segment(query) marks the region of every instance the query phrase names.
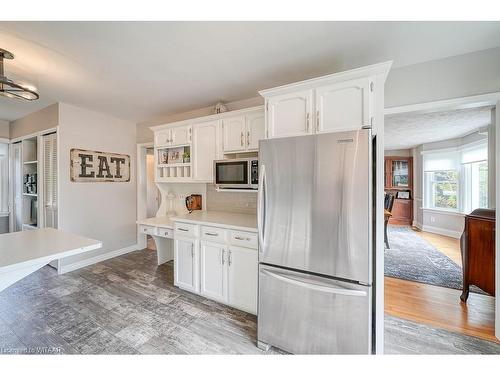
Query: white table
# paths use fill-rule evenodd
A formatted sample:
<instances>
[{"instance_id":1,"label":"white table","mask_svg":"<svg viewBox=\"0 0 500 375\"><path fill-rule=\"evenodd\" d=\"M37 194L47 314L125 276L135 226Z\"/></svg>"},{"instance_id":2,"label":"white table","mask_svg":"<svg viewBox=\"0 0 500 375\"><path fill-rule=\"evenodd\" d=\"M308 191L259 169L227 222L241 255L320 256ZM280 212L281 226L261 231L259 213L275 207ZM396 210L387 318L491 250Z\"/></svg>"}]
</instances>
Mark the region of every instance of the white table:
<instances>
[{"instance_id":1,"label":"white table","mask_svg":"<svg viewBox=\"0 0 500 375\"><path fill-rule=\"evenodd\" d=\"M60 230L51 228L45 228L36 230L26 231L4 234L0 235L0 292L17 281L34 272L52 261L93 250L97 249L102 247L102 242L72 234L64 232Z\"/></svg>"}]
</instances>

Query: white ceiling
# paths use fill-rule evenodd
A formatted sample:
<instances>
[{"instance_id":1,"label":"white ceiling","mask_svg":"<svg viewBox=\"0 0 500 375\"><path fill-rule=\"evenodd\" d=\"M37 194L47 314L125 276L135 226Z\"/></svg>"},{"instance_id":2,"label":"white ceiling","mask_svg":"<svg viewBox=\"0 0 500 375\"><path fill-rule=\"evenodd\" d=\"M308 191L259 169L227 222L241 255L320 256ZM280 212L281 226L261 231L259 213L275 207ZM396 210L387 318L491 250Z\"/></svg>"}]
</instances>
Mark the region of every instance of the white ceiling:
<instances>
[{"instance_id":1,"label":"white ceiling","mask_svg":"<svg viewBox=\"0 0 500 375\"><path fill-rule=\"evenodd\" d=\"M392 150L409 149L425 143L434 142L452 139L464 136L490 124L491 120L491 106L457 110L444 111L429 113L404 113L385 116L385 134L384 141L386 150Z\"/></svg>"},{"instance_id":2,"label":"white ceiling","mask_svg":"<svg viewBox=\"0 0 500 375\"><path fill-rule=\"evenodd\" d=\"M12 51L17 58L6 63L7 76L24 80L38 87L41 100L31 103L0 98L0 119L13 120L57 101L62 101L135 121L142 121L169 113L188 110L214 104L217 100L232 101L256 96L258 90L355 67L394 59L393 68L500 46L500 22L233 22L0 22L0 47Z\"/></svg>"}]
</instances>

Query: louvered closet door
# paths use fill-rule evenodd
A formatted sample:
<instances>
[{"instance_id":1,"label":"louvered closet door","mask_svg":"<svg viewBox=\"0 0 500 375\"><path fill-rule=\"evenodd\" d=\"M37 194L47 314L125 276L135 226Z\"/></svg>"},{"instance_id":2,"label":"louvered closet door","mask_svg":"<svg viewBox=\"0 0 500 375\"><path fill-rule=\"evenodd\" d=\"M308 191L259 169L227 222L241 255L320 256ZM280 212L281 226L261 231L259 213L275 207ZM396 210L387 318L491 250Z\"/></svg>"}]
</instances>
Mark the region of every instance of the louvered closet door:
<instances>
[{"instance_id":1,"label":"louvered closet door","mask_svg":"<svg viewBox=\"0 0 500 375\"><path fill-rule=\"evenodd\" d=\"M58 226L57 217L58 219L57 200L58 193L57 190L57 133L53 133L43 136L43 181L44 191L43 193L44 197L43 206L45 227L57 228Z\"/></svg>"}]
</instances>

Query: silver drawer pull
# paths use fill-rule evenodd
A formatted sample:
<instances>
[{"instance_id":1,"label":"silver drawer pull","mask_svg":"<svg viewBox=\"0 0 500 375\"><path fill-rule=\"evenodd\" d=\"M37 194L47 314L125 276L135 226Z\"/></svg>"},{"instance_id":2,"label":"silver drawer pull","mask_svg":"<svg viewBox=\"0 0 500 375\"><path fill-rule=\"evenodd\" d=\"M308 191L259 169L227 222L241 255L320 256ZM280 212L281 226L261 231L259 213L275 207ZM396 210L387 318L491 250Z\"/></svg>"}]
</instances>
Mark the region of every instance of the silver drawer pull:
<instances>
[{"instance_id":1,"label":"silver drawer pull","mask_svg":"<svg viewBox=\"0 0 500 375\"><path fill-rule=\"evenodd\" d=\"M218 236L218 234L216 233L205 232L205 235L212 236Z\"/></svg>"},{"instance_id":2,"label":"silver drawer pull","mask_svg":"<svg viewBox=\"0 0 500 375\"><path fill-rule=\"evenodd\" d=\"M250 238L246 237L235 236L235 239L238 240L243 240L250 241Z\"/></svg>"},{"instance_id":3,"label":"silver drawer pull","mask_svg":"<svg viewBox=\"0 0 500 375\"><path fill-rule=\"evenodd\" d=\"M183 228L178 228L179 231L187 232L190 230Z\"/></svg>"}]
</instances>

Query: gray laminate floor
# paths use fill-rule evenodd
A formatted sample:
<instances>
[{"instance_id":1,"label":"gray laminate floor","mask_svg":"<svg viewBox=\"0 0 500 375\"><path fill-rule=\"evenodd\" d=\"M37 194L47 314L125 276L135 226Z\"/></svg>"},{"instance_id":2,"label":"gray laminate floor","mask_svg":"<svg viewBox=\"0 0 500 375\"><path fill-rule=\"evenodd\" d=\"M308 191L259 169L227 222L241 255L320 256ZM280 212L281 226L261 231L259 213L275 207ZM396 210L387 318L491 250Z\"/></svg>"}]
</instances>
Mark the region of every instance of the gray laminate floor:
<instances>
[{"instance_id":1,"label":"gray laminate floor","mask_svg":"<svg viewBox=\"0 0 500 375\"><path fill-rule=\"evenodd\" d=\"M144 250L131 253L60 276L49 266L43 268L0 293L0 353L71 353L94 354L98 353L149 354L263 354L256 346L256 317L173 287L173 273L172 262L157 267L155 251ZM390 353L500 353L500 345L387 317L386 322L386 350Z\"/></svg>"}]
</instances>

